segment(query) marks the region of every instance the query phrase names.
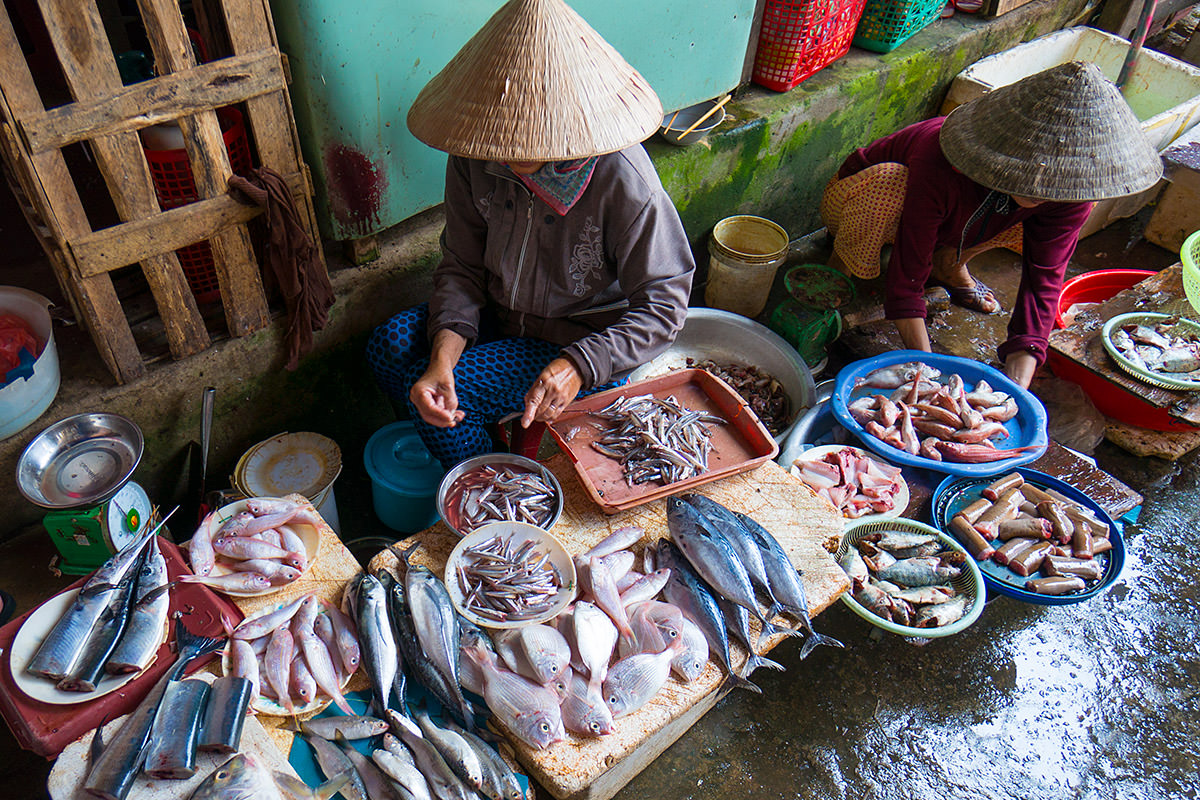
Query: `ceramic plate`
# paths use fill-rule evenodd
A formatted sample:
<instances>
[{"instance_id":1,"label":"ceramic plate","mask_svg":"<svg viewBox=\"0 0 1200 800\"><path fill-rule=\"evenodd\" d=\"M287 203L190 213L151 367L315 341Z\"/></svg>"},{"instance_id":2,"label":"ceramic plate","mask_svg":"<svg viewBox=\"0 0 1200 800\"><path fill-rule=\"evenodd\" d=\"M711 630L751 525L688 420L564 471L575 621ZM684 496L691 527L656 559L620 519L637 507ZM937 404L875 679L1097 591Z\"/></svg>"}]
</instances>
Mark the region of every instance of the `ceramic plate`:
<instances>
[{"instance_id":1,"label":"ceramic plate","mask_svg":"<svg viewBox=\"0 0 1200 800\"><path fill-rule=\"evenodd\" d=\"M990 476L1012 471L1014 467L1034 461L1044 453L1048 444L1046 411L1039 400L996 369L972 360L954 356L908 350L900 350L852 363L839 372L831 402L834 416L869 449L895 463L946 473L971 476ZM848 405L861 396L892 391L872 388L854 388L855 380L881 368L907 363L915 361L923 362L941 371L943 383L948 374L957 373L963 378L966 391L970 392L980 380L985 380L996 390L1005 392L1014 398L1018 407L1018 414L1004 425L1009 434L1006 438L992 440L999 450L1028 446L1032 448L1013 457L991 462L967 463L932 460L894 447L869 434L849 413Z\"/></svg>"},{"instance_id":2,"label":"ceramic plate","mask_svg":"<svg viewBox=\"0 0 1200 800\"><path fill-rule=\"evenodd\" d=\"M39 607L27 618L18 631L11 647L9 660L12 677L20 690L33 699L47 704L64 705L88 702L113 692L139 676L141 672L116 675L105 675L93 692L67 692L58 689L53 681L27 673L26 668L51 629L69 608L79 594L79 589L72 589L54 596ZM164 625L163 638L165 642L168 628Z\"/></svg>"},{"instance_id":3,"label":"ceramic plate","mask_svg":"<svg viewBox=\"0 0 1200 800\"><path fill-rule=\"evenodd\" d=\"M1136 364L1112 342L1112 335L1126 325L1145 324L1152 325L1163 320L1172 318L1171 314L1134 312L1114 316L1102 327L1101 344L1117 364L1128 374L1139 380L1161 388L1180 391L1193 391L1200 390L1200 379L1187 379L1176 374L1151 370ZM1200 339L1200 325L1186 318L1178 318L1178 324L1194 336Z\"/></svg>"},{"instance_id":4,"label":"ceramic plate","mask_svg":"<svg viewBox=\"0 0 1200 800\"><path fill-rule=\"evenodd\" d=\"M907 508L910 498L910 490L903 476L899 475L897 479L900 485L894 496L894 505L892 509L886 512L865 515L857 517L847 517L843 514L846 526L879 520L892 519L900 516ZM835 444L814 447L800 453L792 462L801 460L820 461L825 455L847 449L859 456L869 458L880 463L887 463L863 450L852 446ZM792 463L786 467L791 471ZM803 481L802 477L796 474L797 478Z\"/></svg>"},{"instance_id":5,"label":"ceramic plate","mask_svg":"<svg viewBox=\"0 0 1200 800\"><path fill-rule=\"evenodd\" d=\"M308 563L305 572L310 569L315 562L318 554L320 541L319 531L312 525L300 523L289 523L289 527L293 529L303 542ZM205 519L204 523L211 537L222 525L236 514L246 509L248 498L226 505ZM259 592L249 592L233 590L212 589L228 596L245 597L263 596L273 594L289 584L280 584ZM219 556L217 561L210 574L216 576L229 574L234 571L223 564Z\"/></svg>"}]
</instances>

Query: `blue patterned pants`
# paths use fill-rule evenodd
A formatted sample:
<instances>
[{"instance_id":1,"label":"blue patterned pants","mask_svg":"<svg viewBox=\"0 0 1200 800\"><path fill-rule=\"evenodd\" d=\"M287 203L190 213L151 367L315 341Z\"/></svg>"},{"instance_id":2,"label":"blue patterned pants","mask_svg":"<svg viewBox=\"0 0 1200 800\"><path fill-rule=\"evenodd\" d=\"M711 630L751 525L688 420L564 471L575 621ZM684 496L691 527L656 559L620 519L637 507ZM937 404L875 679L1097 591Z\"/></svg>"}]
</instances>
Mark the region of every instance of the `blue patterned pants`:
<instances>
[{"instance_id":1,"label":"blue patterned pants","mask_svg":"<svg viewBox=\"0 0 1200 800\"><path fill-rule=\"evenodd\" d=\"M367 359L378 383L391 398L407 404L412 419L427 449L447 469L466 459L497 450L489 428L501 418L523 410L525 394L541 372L562 351L559 346L534 338L496 338L483 329L476 343L464 352L454 370L455 388L459 407L466 417L452 428L442 428L426 424L408 398L412 386L429 367L430 349L427 333L428 305L423 303L398 313L374 331L367 344ZM581 396L621 385L621 380L581 392Z\"/></svg>"}]
</instances>

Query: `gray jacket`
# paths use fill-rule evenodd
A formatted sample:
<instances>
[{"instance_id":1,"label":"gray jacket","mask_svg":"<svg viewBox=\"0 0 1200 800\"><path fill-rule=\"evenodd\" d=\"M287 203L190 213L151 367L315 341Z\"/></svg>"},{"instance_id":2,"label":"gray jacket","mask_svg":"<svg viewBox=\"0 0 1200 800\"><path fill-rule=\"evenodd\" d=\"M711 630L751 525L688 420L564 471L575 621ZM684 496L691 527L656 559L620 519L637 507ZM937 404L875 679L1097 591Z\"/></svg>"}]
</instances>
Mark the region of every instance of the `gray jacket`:
<instances>
[{"instance_id":1,"label":"gray jacket","mask_svg":"<svg viewBox=\"0 0 1200 800\"><path fill-rule=\"evenodd\" d=\"M497 315L501 335L538 338L563 347L562 353L582 372L584 389L621 377L667 348L685 321L694 267L691 249L676 211L642 145L599 157L587 189L565 216L558 215L500 164L451 156L447 168L445 200L446 226L442 240L443 259L433 275L429 335L447 327L473 342L478 337L481 312L485 305Z\"/></svg>"}]
</instances>

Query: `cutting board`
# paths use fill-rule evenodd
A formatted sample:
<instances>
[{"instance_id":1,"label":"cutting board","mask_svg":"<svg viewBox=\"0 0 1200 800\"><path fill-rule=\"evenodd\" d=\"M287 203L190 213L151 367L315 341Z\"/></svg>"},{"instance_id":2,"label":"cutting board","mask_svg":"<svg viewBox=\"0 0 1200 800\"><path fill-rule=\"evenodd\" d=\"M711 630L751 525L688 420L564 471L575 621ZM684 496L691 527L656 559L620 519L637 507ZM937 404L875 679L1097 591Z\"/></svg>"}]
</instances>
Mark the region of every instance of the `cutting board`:
<instances>
[{"instance_id":1,"label":"cutting board","mask_svg":"<svg viewBox=\"0 0 1200 800\"><path fill-rule=\"evenodd\" d=\"M560 800L608 800L724 697L723 672L712 660L702 675L688 684L671 677L663 689L644 707L617 722L614 734L596 739L570 738L539 752L527 747L505 732L521 765L546 791ZM772 461L754 470L699 487L696 491L757 520L776 537L795 565L801 569L809 606L814 617L835 601L850 584L830 554L841 537L842 520L829 504ZM659 500L609 516L601 512L581 486L567 458L558 454L544 463L561 481L565 494L564 513L551 532L574 554L582 553L618 528L634 524L646 532L633 551L668 535L665 500ZM412 558L440 574L458 538L441 522L401 543L398 547L420 543ZM374 557L369 567L395 569L396 557L390 549ZM741 666L747 655L734 645L734 665ZM767 650L787 638L777 635L767 640ZM752 632L757 635L757 623L752 622Z\"/></svg>"}]
</instances>

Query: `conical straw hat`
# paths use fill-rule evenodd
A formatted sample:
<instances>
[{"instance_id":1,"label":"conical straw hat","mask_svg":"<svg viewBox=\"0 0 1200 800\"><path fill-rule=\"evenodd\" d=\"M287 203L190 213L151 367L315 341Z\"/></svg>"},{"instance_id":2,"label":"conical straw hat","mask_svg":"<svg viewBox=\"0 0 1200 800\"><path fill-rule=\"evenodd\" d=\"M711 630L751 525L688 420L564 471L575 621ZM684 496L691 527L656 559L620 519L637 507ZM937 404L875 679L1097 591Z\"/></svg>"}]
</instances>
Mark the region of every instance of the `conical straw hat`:
<instances>
[{"instance_id":1,"label":"conical straw hat","mask_svg":"<svg viewBox=\"0 0 1200 800\"><path fill-rule=\"evenodd\" d=\"M1078 201L1110 199L1138 192L1155 184L1162 175L1162 161L1145 136L1139 122L1116 87L1092 63L1076 61L1060 65L996 89L952 111L941 128L940 145L950 164L979 184L1007 193L1048 201Z\"/></svg>"},{"instance_id":2,"label":"conical straw hat","mask_svg":"<svg viewBox=\"0 0 1200 800\"><path fill-rule=\"evenodd\" d=\"M645 79L575 12L561 0L509 0L420 92L407 116L408 128L417 138L436 149L476 159L504 161L560 161L614 152L645 139L661 125L663 113L660 101Z\"/></svg>"}]
</instances>

